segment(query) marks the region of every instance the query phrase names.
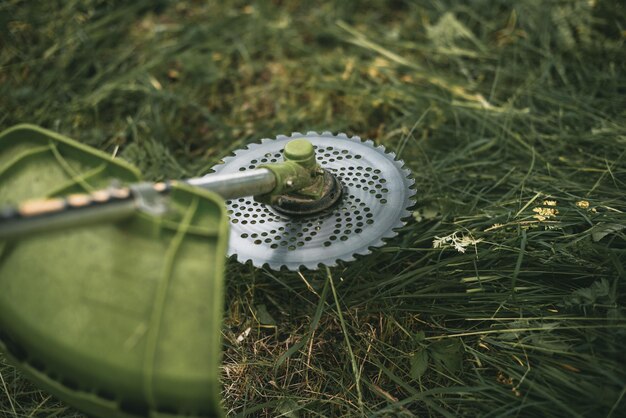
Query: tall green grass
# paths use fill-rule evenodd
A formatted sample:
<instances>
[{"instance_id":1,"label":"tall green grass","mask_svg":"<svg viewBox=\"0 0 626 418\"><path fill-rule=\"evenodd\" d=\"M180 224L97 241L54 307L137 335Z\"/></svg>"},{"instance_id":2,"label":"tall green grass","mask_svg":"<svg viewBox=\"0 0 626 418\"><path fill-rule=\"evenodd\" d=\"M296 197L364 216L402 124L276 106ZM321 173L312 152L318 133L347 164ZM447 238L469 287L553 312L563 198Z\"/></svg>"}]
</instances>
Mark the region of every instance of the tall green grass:
<instances>
[{"instance_id":1,"label":"tall green grass","mask_svg":"<svg viewBox=\"0 0 626 418\"><path fill-rule=\"evenodd\" d=\"M232 415L280 416L623 416L626 409L626 315L626 129L625 6L613 1L401 1L340 1L317 3L292 1L64 1L32 2L9 0L0 3L0 129L22 121L37 123L134 162L152 180L203 174L223 156L253 140L293 131L332 130L373 138L402 157L417 179L418 199L413 219L390 244L357 262L326 271L294 273L274 272L230 262L224 331L223 392L225 409ZM80 416L32 386L3 360L0 370L0 416Z\"/></svg>"}]
</instances>

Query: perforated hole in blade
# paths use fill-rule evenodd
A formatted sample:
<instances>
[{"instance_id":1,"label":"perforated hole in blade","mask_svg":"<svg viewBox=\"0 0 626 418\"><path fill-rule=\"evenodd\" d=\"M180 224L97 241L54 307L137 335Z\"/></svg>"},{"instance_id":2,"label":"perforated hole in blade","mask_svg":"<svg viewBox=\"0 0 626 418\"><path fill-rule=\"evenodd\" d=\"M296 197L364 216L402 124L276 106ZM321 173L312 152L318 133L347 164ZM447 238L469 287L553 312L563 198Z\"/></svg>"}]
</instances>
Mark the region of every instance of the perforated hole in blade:
<instances>
[{"instance_id":1,"label":"perforated hole in blade","mask_svg":"<svg viewBox=\"0 0 626 418\"><path fill-rule=\"evenodd\" d=\"M283 247L289 251L293 251L305 246L316 238L320 230L327 228L327 224L334 224L333 234L324 242L324 246L329 246L339 241L346 242L352 234L360 234L366 222L373 224L372 215L369 209L361 199L353 194L349 194L343 205L334 212L321 216L304 220L289 220L273 213L263 205L257 202L250 200L243 203L230 203L231 207L236 204L240 210L249 213L235 212L233 215L242 217L241 223L247 220L249 225L268 222L268 226L282 221L283 227L264 230L260 232L242 232L239 236L259 246L266 245L273 249ZM263 219L255 219L259 210Z\"/></svg>"}]
</instances>

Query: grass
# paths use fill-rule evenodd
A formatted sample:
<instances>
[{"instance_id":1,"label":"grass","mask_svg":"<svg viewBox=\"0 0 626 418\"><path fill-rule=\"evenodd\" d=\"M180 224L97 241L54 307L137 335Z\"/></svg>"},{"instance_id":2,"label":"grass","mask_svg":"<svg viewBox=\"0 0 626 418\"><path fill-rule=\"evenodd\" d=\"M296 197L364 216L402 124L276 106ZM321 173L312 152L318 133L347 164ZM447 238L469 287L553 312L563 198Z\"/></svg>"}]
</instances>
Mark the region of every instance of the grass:
<instances>
[{"instance_id":1,"label":"grass","mask_svg":"<svg viewBox=\"0 0 626 418\"><path fill-rule=\"evenodd\" d=\"M626 89L624 5L611 1L444 1L338 1L315 4L293 0L255 2L77 1L32 2L5 0L0 7L0 129L23 121L40 124L133 162L152 180L202 175L223 156L251 141L293 131L332 130L373 138L403 158L417 179L418 199L413 219L389 245L354 263L319 272L279 273L229 262L224 330L223 391L225 410L239 416L574 416L622 417L626 408L626 228ZM10 417L45 416L82 416L34 387L3 359L0 363L0 415Z\"/></svg>"}]
</instances>

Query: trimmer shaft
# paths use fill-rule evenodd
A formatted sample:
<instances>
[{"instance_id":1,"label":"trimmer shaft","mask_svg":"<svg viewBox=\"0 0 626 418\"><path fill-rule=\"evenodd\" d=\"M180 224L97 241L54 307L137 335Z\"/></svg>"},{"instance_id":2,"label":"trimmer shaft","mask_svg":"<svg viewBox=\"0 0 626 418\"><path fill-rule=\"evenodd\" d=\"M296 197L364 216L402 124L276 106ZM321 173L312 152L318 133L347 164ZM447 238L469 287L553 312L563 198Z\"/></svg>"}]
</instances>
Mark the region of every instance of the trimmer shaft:
<instances>
[{"instance_id":1,"label":"trimmer shaft","mask_svg":"<svg viewBox=\"0 0 626 418\"><path fill-rule=\"evenodd\" d=\"M348 138L345 134L334 135L328 132L321 133L310 132L305 135L298 133L273 139L265 139L235 152L212 169L219 174L228 174L252 169L282 160L288 143L299 138L308 140L313 146L317 163L333 181L325 183L328 187L324 194L328 201L332 195L333 202L302 196L302 190L296 195L282 195L269 204L260 202L251 197L227 200L231 226L229 255L236 256L240 262L251 261L257 268L266 265L273 269L287 268L294 271L302 267L317 269L320 264L334 266L338 260L351 261L356 254L364 255L370 253L370 248L384 245L383 241L396 235L396 229L404 225L403 218L409 216L415 192L412 188L414 181L402 161L395 160L395 154L386 152L383 146L375 147L372 141L363 141L357 137ZM321 202L322 208L314 207Z\"/></svg>"}]
</instances>

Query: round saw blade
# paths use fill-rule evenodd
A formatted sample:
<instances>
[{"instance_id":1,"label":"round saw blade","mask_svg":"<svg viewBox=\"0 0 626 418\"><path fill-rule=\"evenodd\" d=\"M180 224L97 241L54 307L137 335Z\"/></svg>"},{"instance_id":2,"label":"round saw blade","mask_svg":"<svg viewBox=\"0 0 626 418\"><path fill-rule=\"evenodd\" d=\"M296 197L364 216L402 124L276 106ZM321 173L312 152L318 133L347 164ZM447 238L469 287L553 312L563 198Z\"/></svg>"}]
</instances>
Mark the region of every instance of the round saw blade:
<instances>
[{"instance_id":1,"label":"round saw blade","mask_svg":"<svg viewBox=\"0 0 626 418\"><path fill-rule=\"evenodd\" d=\"M243 263L250 261L257 267L268 266L276 271L284 267L290 270L297 270L302 267L316 270L320 265L335 266L338 260L353 261L356 255L367 255L371 248L384 246L384 239L392 238L397 234L395 230L406 223L402 220L409 216L415 192L410 171L401 160L396 160L394 153L386 153L383 146L376 147L371 140L362 141L359 137L339 134L309 132L305 135L300 133L263 140L236 151L213 168L215 173L224 174L235 173L255 168L259 165L281 161L284 146L293 139L304 138L310 141L314 146L318 163L337 177L343 186L343 196L337 205L325 212L308 217L290 217L278 212L268 205L255 201L253 197L235 199L226 201L231 227L229 253Z\"/></svg>"}]
</instances>

